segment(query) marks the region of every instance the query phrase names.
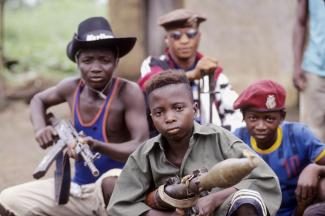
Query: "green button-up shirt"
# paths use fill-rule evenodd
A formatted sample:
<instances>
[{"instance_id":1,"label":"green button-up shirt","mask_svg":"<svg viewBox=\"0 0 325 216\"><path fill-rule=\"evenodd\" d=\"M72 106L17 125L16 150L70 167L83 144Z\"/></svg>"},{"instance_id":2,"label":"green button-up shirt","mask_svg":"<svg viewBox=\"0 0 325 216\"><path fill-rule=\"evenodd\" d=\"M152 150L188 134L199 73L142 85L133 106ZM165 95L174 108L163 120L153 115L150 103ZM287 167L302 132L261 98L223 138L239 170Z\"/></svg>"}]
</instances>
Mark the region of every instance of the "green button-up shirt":
<instances>
[{"instance_id":1,"label":"green button-up shirt","mask_svg":"<svg viewBox=\"0 0 325 216\"><path fill-rule=\"evenodd\" d=\"M144 201L146 196L150 189L156 188L165 183L167 179L177 175L181 177L192 173L192 171L205 167L209 169L214 165L228 158L239 158L243 157L242 153L244 149L248 149L255 154L247 145L228 131L220 127L212 125L201 125L194 122L194 130L189 145L188 149L182 161L181 167L177 167L170 162L166 157L162 136L159 135L147 141L136 150L129 158L116 184L107 209L110 216L119 216L140 215L151 209ZM269 166L262 160L259 166L237 184L234 187L238 189L250 189L258 191L263 198L271 215L275 214L281 203L281 194L278 180L276 176ZM230 196L215 213L215 215L226 215L227 208L229 207ZM222 189L216 188L212 191L218 191Z\"/></svg>"}]
</instances>

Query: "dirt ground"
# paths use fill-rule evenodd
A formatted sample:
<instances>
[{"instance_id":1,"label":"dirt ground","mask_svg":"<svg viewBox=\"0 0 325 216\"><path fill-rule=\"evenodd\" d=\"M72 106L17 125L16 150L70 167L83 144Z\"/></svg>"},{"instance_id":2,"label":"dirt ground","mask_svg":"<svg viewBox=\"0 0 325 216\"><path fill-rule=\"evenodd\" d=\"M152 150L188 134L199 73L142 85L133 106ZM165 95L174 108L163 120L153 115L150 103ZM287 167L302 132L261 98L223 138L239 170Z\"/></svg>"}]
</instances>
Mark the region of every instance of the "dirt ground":
<instances>
[{"instance_id":1,"label":"dirt ground","mask_svg":"<svg viewBox=\"0 0 325 216\"><path fill-rule=\"evenodd\" d=\"M39 148L37 143L34 139L34 135L29 118L29 109L28 105L22 102L16 102L9 105L4 111L0 112L0 162L0 191L9 186L10 186L33 180L32 173L46 152ZM57 117L67 118L69 111L66 105L60 105L51 110ZM297 120L297 109L289 109L287 119L290 120ZM53 168L47 172L46 177L52 176Z\"/></svg>"},{"instance_id":2,"label":"dirt ground","mask_svg":"<svg viewBox=\"0 0 325 216\"><path fill-rule=\"evenodd\" d=\"M46 152L40 148L35 140L33 131L29 117L29 109L28 105L22 102L16 102L11 104L4 110L0 112L0 173L0 192L6 187L33 180L32 173ZM58 117L66 118L69 113L68 109L65 105L61 105L50 110ZM54 170L49 170L46 176L51 176Z\"/></svg>"}]
</instances>

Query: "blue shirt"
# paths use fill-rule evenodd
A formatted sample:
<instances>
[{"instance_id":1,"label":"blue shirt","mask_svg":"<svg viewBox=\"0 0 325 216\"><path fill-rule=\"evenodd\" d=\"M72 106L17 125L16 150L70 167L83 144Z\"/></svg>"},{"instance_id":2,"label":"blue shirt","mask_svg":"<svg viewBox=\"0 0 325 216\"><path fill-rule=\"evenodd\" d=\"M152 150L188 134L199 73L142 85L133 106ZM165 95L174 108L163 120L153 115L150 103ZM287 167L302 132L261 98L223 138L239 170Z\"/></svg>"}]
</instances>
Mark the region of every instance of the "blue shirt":
<instances>
[{"instance_id":1,"label":"blue shirt","mask_svg":"<svg viewBox=\"0 0 325 216\"><path fill-rule=\"evenodd\" d=\"M92 121L86 123L82 121L79 110L78 106L79 104L80 94L83 88L83 83L80 83L77 88L75 93L74 104L74 125L77 132L82 131L87 135L97 140L109 143L106 132L107 130L107 115L109 111L109 105L111 100L113 99L114 91L116 91L119 81L118 79L113 79L110 88L109 93L107 96L100 109ZM83 160L75 161L75 173L74 177L72 181L80 185L92 183L96 181L100 175L111 169L116 168L123 168L124 163L119 162L112 159L105 155L101 154L99 159L94 160L94 163L100 173L98 177L94 177L91 173L88 167L85 166ZM97 152L93 152L94 154Z\"/></svg>"},{"instance_id":2,"label":"blue shirt","mask_svg":"<svg viewBox=\"0 0 325 216\"><path fill-rule=\"evenodd\" d=\"M283 122L278 129L276 142L268 149L259 149L254 139L249 134L247 128L240 128L235 131L235 135L242 139L247 144L251 147L264 159L277 175L279 179L282 193L282 204L276 216L290 216L297 205L295 195L295 191L300 173L307 165L320 159L325 155L325 145L319 141L307 127L299 123L287 122Z\"/></svg>"},{"instance_id":3,"label":"blue shirt","mask_svg":"<svg viewBox=\"0 0 325 216\"><path fill-rule=\"evenodd\" d=\"M325 0L308 0L308 10L310 23L309 28L309 34L308 45L304 53L302 67L305 71L321 76L325 76Z\"/></svg>"}]
</instances>

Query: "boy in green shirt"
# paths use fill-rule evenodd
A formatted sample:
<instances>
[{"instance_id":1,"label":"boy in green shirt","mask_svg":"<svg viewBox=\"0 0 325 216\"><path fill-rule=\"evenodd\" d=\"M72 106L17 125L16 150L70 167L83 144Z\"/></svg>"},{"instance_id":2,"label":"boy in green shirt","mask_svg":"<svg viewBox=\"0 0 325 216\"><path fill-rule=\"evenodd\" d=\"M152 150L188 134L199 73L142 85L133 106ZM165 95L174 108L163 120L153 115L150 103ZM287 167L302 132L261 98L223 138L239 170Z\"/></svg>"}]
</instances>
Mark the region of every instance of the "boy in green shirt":
<instances>
[{"instance_id":1,"label":"boy in green shirt","mask_svg":"<svg viewBox=\"0 0 325 216\"><path fill-rule=\"evenodd\" d=\"M198 105L194 103L189 82L184 73L168 71L154 76L146 88L151 115L154 125L160 134L146 142L130 156L121 174L116 185L107 209L109 215L182 215L182 211L173 208L165 211L150 207L147 201L147 195L161 185L165 185L170 177L178 176L181 178L192 173L192 171L205 167L209 169L214 165L228 158L241 158L243 150L251 151L247 145L226 130L211 124L202 126L194 121ZM278 180L270 168L261 160L260 164L247 176L234 186L227 188L215 188L207 195L200 198L192 208L193 213L200 215L275 215L281 201L281 195Z\"/></svg>"}]
</instances>

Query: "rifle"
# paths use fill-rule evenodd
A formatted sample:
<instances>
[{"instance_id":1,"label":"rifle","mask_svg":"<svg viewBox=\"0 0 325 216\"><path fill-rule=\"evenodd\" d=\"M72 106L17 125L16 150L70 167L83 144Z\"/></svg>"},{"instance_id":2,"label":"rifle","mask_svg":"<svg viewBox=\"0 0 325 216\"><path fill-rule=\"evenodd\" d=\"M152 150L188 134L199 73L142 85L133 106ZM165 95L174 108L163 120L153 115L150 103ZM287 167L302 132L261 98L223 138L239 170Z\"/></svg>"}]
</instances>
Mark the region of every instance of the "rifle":
<instances>
[{"instance_id":1,"label":"rifle","mask_svg":"<svg viewBox=\"0 0 325 216\"><path fill-rule=\"evenodd\" d=\"M52 113L47 114L47 118L49 122L54 128L59 136L54 140L54 143L49 151L41 161L34 171L32 176L36 179L40 179L45 175L52 163L56 160L55 183L55 187L56 198L59 204L65 204L68 200L69 191L70 187L70 168L69 159L66 153L63 157L63 150L69 146L67 145L75 144L74 149L77 155L80 155L85 162L85 164L90 170L93 176L97 176L100 174L93 162L96 159L100 157L99 153L93 154L88 145L83 143L81 139L82 132L78 133L75 129L70 122L65 121L56 119ZM65 195L61 194L65 192Z\"/></svg>"},{"instance_id":2,"label":"rifle","mask_svg":"<svg viewBox=\"0 0 325 216\"><path fill-rule=\"evenodd\" d=\"M149 193L146 198L146 204L155 209L168 211L176 208L179 209L184 209L186 215L192 215L192 208L200 197L208 194L210 190L216 187L225 188L230 187L238 183L256 167L258 166L260 159L248 151L244 151L243 153L247 158L233 158L227 159L215 165L208 171L206 169L196 170L190 175L183 177L180 181L178 177L171 177L165 185L161 185L155 190Z\"/></svg>"}]
</instances>

